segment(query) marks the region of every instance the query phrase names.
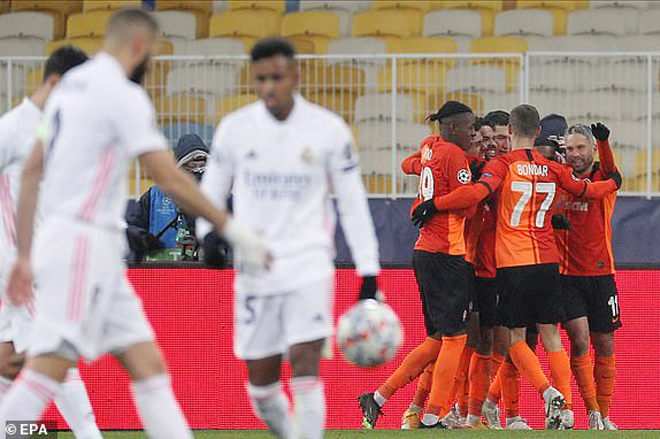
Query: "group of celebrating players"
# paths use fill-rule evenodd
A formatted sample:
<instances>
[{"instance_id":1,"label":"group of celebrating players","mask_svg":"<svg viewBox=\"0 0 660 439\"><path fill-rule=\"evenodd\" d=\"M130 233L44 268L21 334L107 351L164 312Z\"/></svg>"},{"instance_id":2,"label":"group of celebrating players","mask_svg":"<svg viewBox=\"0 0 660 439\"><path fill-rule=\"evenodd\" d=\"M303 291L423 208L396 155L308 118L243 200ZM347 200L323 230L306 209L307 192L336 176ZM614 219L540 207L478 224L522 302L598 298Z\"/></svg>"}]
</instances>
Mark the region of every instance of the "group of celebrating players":
<instances>
[{"instance_id":1,"label":"group of celebrating players","mask_svg":"<svg viewBox=\"0 0 660 439\"><path fill-rule=\"evenodd\" d=\"M525 377L545 400L546 429L571 429L574 425L570 380L572 371L587 409L590 430L617 430L609 415L616 373L613 345L614 331L621 326L611 244L611 217L621 181L608 140L610 132L603 124L588 125L578 124L568 127L563 117L554 114L540 120L537 110L531 105L519 105L509 113L497 109L478 119L467 105L449 100L429 119L440 122L440 133L423 140L420 150L402 162L403 173L420 176L419 193L411 209L411 220L421 228L413 256L413 266L420 293L427 338L409 354L395 372L373 393L364 393L358 398L363 414L363 428L373 429L385 403L399 390L420 376L412 403L403 415L401 429L433 428L502 429L498 401L503 400L507 430L532 429L519 414L519 375ZM548 358L551 380L546 377L534 352L539 333ZM570 359L561 343L558 324L562 324L570 339ZM595 350L595 367L589 354L589 339Z\"/></svg>"}]
</instances>

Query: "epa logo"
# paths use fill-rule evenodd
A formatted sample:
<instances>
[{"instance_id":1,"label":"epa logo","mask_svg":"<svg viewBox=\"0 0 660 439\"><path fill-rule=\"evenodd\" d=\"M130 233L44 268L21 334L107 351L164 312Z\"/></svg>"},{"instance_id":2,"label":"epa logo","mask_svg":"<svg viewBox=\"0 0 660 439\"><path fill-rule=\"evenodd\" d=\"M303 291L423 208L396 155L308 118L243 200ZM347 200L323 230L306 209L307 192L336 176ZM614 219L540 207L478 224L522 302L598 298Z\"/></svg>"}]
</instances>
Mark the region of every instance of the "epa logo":
<instances>
[{"instance_id":1,"label":"epa logo","mask_svg":"<svg viewBox=\"0 0 660 439\"><path fill-rule=\"evenodd\" d=\"M458 172L457 177L458 181L462 184L466 184L470 182L471 178L471 176L470 172L466 169L462 169Z\"/></svg>"},{"instance_id":2,"label":"epa logo","mask_svg":"<svg viewBox=\"0 0 660 439\"><path fill-rule=\"evenodd\" d=\"M50 423L23 421L8 421L5 426L6 436L7 439L39 438L56 438L57 434L55 426Z\"/></svg>"}]
</instances>

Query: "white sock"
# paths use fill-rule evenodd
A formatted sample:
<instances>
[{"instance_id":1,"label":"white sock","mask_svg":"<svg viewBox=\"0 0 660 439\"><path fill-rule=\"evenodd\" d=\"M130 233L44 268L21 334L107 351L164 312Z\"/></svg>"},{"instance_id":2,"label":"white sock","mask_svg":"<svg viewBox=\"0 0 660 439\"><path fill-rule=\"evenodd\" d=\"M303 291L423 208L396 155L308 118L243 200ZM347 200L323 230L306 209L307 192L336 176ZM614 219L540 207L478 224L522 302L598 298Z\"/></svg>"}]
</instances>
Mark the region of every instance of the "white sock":
<instances>
[{"instance_id":1,"label":"white sock","mask_svg":"<svg viewBox=\"0 0 660 439\"><path fill-rule=\"evenodd\" d=\"M377 391L375 391L374 394L374 399L379 406L382 407L385 403L388 400Z\"/></svg>"},{"instance_id":2,"label":"white sock","mask_svg":"<svg viewBox=\"0 0 660 439\"><path fill-rule=\"evenodd\" d=\"M133 382L131 386L134 399L143 425L149 438L160 439L193 439L193 436L173 393L168 374L160 374L149 378Z\"/></svg>"},{"instance_id":3,"label":"white sock","mask_svg":"<svg viewBox=\"0 0 660 439\"><path fill-rule=\"evenodd\" d=\"M439 416L433 414L427 413L423 415L422 422L423 423L428 426L436 424L439 420Z\"/></svg>"},{"instance_id":4,"label":"white sock","mask_svg":"<svg viewBox=\"0 0 660 439\"><path fill-rule=\"evenodd\" d=\"M409 407L409 410L417 412L422 412L424 408L416 405L417 404L411 403Z\"/></svg>"},{"instance_id":5,"label":"white sock","mask_svg":"<svg viewBox=\"0 0 660 439\"><path fill-rule=\"evenodd\" d=\"M300 439L322 439L325 425L325 399L323 383L319 377L311 376L305 377L296 377L291 379L291 389L293 394L296 419Z\"/></svg>"},{"instance_id":6,"label":"white sock","mask_svg":"<svg viewBox=\"0 0 660 439\"><path fill-rule=\"evenodd\" d=\"M85 386L80 376L77 368L70 368L57 396L54 401L58 409L68 424L76 439L102 439L102 435L96 424L95 417L88 396Z\"/></svg>"},{"instance_id":7,"label":"white sock","mask_svg":"<svg viewBox=\"0 0 660 439\"><path fill-rule=\"evenodd\" d=\"M466 420L466 423L471 424L475 424L479 422L480 420L480 416L467 414L469 415L467 416Z\"/></svg>"},{"instance_id":8,"label":"white sock","mask_svg":"<svg viewBox=\"0 0 660 439\"><path fill-rule=\"evenodd\" d=\"M2 376L0 376L0 403L2 403L2 401L5 395L9 390L13 383L13 381L9 380L9 379Z\"/></svg>"},{"instance_id":9,"label":"white sock","mask_svg":"<svg viewBox=\"0 0 660 439\"><path fill-rule=\"evenodd\" d=\"M258 417L264 422L275 436L280 439L293 439L295 436L293 423L289 413L289 402L288 397L284 394L279 381L267 386L254 386L250 384L246 384L246 388L251 401L253 410Z\"/></svg>"},{"instance_id":10,"label":"white sock","mask_svg":"<svg viewBox=\"0 0 660 439\"><path fill-rule=\"evenodd\" d=\"M58 392L61 384L49 377L28 369L24 369L5 396L0 407L0 424L2 427L0 430L0 438L5 438L5 422L8 420L23 420L27 421L38 420L44 411L47 405L54 397Z\"/></svg>"},{"instance_id":11,"label":"white sock","mask_svg":"<svg viewBox=\"0 0 660 439\"><path fill-rule=\"evenodd\" d=\"M510 418L506 418L506 426L508 426L515 422L524 420L520 417L522 416L517 416Z\"/></svg>"}]
</instances>

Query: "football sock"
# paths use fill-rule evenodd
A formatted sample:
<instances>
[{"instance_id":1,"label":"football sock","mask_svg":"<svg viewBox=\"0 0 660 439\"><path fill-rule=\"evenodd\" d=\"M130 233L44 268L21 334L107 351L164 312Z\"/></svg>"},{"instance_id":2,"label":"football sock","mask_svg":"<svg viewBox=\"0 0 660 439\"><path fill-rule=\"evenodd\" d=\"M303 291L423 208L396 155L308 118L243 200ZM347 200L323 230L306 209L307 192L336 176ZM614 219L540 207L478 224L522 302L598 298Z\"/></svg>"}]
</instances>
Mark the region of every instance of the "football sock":
<instances>
[{"instance_id":1,"label":"football sock","mask_svg":"<svg viewBox=\"0 0 660 439\"><path fill-rule=\"evenodd\" d=\"M378 393L387 400L399 389L403 388L410 382L419 376L429 364L436 359L442 345L441 341L428 337L423 342L410 352L396 370L378 390Z\"/></svg>"},{"instance_id":2,"label":"football sock","mask_svg":"<svg viewBox=\"0 0 660 439\"><path fill-rule=\"evenodd\" d=\"M616 368L615 355L603 357L596 356L595 361L594 373L596 386L597 400L603 418L608 418L615 385L616 375Z\"/></svg>"},{"instance_id":3,"label":"football sock","mask_svg":"<svg viewBox=\"0 0 660 439\"><path fill-rule=\"evenodd\" d=\"M589 353L579 357L573 356L571 358L571 368L574 375L581 395L585 403L588 412L592 410L599 411L599 407L596 396L596 387L594 377L594 371Z\"/></svg>"},{"instance_id":4,"label":"football sock","mask_svg":"<svg viewBox=\"0 0 660 439\"><path fill-rule=\"evenodd\" d=\"M48 404L58 392L60 388L60 383L49 377L29 369L24 369L5 396L0 407L0 424L2 427L0 437L4 439L5 429L5 422L9 420L20 420L31 421L39 419Z\"/></svg>"},{"instance_id":5,"label":"football sock","mask_svg":"<svg viewBox=\"0 0 660 439\"><path fill-rule=\"evenodd\" d=\"M505 356L501 355L500 353L494 352L493 353L491 359L491 378L496 378L497 374L505 359Z\"/></svg>"},{"instance_id":6,"label":"football sock","mask_svg":"<svg viewBox=\"0 0 660 439\"><path fill-rule=\"evenodd\" d=\"M449 409L451 404L449 397L452 382L457 371L467 339L467 335L452 336L443 336L443 344L437 359L433 375L433 381L427 413L439 417L444 416Z\"/></svg>"},{"instance_id":7,"label":"football sock","mask_svg":"<svg viewBox=\"0 0 660 439\"><path fill-rule=\"evenodd\" d=\"M54 401L58 409L70 427L76 439L102 439L102 435L97 426L94 414L88 396L85 386L80 376L77 368L70 368L57 396Z\"/></svg>"},{"instance_id":8,"label":"football sock","mask_svg":"<svg viewBox=\"0 0 660 439\"><path fill-rule=\"evenodd\" d=\"M0 376L0 403L1 403L5 395L9 390L12 385L12 381L2 376Z\"/></svg>"},{"instance_id":9,"label":"football sock","mask_svg":"<svg viewBox=\"0 0 660 439\"><path fill-rule=\"evenodd\" d=\"M520 386L519 373L515 365L506 362L501 365L499 373L500 377L502 400L504 405L506 418L516 418L519 414L519 402Z\"/></svg>"},{"instance_id":10,"label":"football sock","mask_svg":"<svg viewBox=\"0 0 660 439\"><path fill-rule=\"evenodd\" d=\"M480 419L481 413L481 409L487 394L489 386L490 378L491 356L475 353L472 357L469 370L469 401L468 414L476 416Z\"/></svg>"},{"instance_id":11,"label":"football sock","mask_svg":"<svg viewBox=\"0 0 660 439\"><path fill-rule=\"evenodd\" d=\"M186 420L176 400L171 387L169 376L163 373L145 379L133 381L131 385L134 400L142 423L149 437L164 439L192 439L193 437Z\"/></svg>"},{"instance_id":12,"label":"football sock","mask_svg":"<svg viewBox=\"0 0 660 439\"><path fill-rule=\"evenodd\" d=\"M458 367L454 376L452 386L448 398L450 403L453 403L455 399L459 398L459 412L461 407L460 401L463 397L465 381L466 381L469 369L470 360L475 351L474 348L465 346L463 349L460 356ZM460 415L465 418L467 410L467 401L464 401L464 412Z\"/></svg>"},{"instance_id":13,"label":"football sock","mask_svg":"<svg viewBox=\"0 0 660 439\"><path fill-rule=\"evenodd\" d=\"M466 418L468 414L469 396L469 386L468 373L466 372L465 378L457 396L457 401L459 413L460 418ZM469 364L468 366L468 372L469 370Z\"/></svg>"},{"instance_id":14,"label":"football sock","mask_svg":"<svg viewBox=\"0 0 660 439\"><path fill-rule=\"evenodd\" d=\"M417 385L416 391L413 400L413 404L420 407L424 407L427 398L430 392L432 384L432 379L435 361L433 361L425 368L423 372Z\"/></svg>"},{"instance_id":15,"label":"football sock","mask_svg":"<svg viewBox=\"0 0 660 439\"><path fill-rule=\"evenodd\" d=\"M501 388L501 376L504 365L502 365L497 372L494 379L490 385L487 397L489 401L497 403L500 399L502 395Z\"/></svg>"},{"instance_id":16,"label":"football sock","mask_svg":"<svg viewBox=\"0 0 660 439\"><path fill-rule=\"evenodd\" d=\"M294 406L299 437L301 439L322 439L325 425L325 399L323 383L319 377L311 376L297 377L291 379L291 388L294 400Z\"/></svg>"},{"instance_id":17,"label":"football sock","mask_svg":"<svg viewBox=\"0 0 660 439\"><path fill-rule=\"evenodd\" d=\"M572 409L571 373L570 362L566 350L562 349L554 352L548 352L548 357L549 367L552 379L553 386L563 395L566 401L566 408Z\"/></svg>"},{"instance_id":18,"label":"football sock","mask_svg":"<svg viewBox=\"0 0 660 439\"><path fill-rule=\"evenodd\" d=\"M267 386L254 386L248 383L246 386L254 413L264 422L275 436L280 439L290 439L295 437L293 421L289 415L289 401L282 389L279 381Z\"/></svg>"},{"instance_id":19,"label":"football sock","mask_svg":"<svg viewBox=\"0 0 660 439\"><path fill-rule=\"evenodd\" d=\"M538 359L534 353L523 339L514 344L510 350L510 356L520 374L526 378L537 390L541 394L551 386L548 379L544 374Z\"/></svg>"}]
</instances>

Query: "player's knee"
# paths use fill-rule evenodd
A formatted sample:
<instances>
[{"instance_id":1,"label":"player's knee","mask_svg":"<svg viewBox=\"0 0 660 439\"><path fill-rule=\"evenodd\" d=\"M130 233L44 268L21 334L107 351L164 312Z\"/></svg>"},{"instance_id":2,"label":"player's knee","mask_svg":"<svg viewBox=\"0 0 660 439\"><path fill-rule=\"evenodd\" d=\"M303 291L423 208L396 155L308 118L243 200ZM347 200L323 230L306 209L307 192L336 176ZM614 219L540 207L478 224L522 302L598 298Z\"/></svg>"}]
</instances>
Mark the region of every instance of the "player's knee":
<instances>
[{"instance_id":1,"label":"player's knee","mask_svg":"<svg viewBox=\"0 0 660 439\"><path fill-rule=\"evenodd\" d=\"M292 374L294 377L303 376L318 376L321 350L325 341L323 340L318 340L312 342L300 344L292 347L290 350L290 357Z\"/></svg>"},{"instance_id":2,"label":"player's knee","mask_svg":"<svg viewBox=\"0 0 660 439\"><path fill-rule=\"evenodd\" d=\"M596 356L602 357L614 355L614 332L609 333L591 333L591 338L594 349Z\"/></svg>"}]
</instances>

